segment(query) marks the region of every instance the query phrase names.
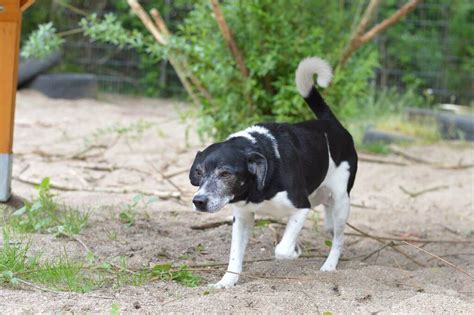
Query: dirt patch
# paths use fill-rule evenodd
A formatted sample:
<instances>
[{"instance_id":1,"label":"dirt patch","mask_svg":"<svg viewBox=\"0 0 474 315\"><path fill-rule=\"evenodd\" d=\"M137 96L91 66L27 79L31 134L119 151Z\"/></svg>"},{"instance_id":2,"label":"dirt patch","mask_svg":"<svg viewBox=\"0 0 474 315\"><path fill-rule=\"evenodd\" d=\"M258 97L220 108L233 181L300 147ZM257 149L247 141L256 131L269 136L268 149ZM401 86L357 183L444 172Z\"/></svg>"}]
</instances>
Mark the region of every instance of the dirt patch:
<instances>
[{"instance_id":1,"label":"dirt patch","mask_svg":"<svg viewBox=\"0 0 474 315\"><path fill-rule=\"evenodd\" d=\"M230 227L226 225L204 230L193 230L191 226L228 219L229 209L213 215L193 212L189 202L194 190L188 181L186 168L190 166L197 149L205 145L179 117L179 111L191 110L185 104L169 101L108 96L102 101L84 100L75 101L53 100L31 91L22 91L18 95L15 137L14 193L25 197L32 196L36 191L24 180L38 180L48 175L56 185L68 188L97 187L132 189L133 193L115 193L76 191L57 191L62 202L92 211L90 225L79 236L95 253L112 260L125 255L133 268L168 262L192 265L226 262L230 246ZM319 269L329 249L324 243L328 237L322 230L322 209L318 207L314 211L301 236L301 243L308 257L289 262L272 260L275 235L280 226L276 224L255 228L245 260L268 260L245 264L244 275L236 288L223 291L208 290L206 283L218 281L224 269L200 273L204 280L203 286L188 289L175 283L158 281L139 287L127 287L116 290L104 289L85 294L65 293L58 294L22 289L0 288L0 308L1 312L109 312L115 303L124 312L173 311L206 312L234 311L321 313L327 311L335 313L362 312L399 313L456 312L465 313L474 308L474 281L427 255L407 246L398 246L423 267L387 247L375 253L383 245L369 238L348 236L342 261L336 273L321 273ZM409 161L390 155L389 159L404 162L407 166L361 162L352 196L351 224L374 235L443 240L474 241L473 168L447 169ZM444 166L468 165L474 163L474 146L467 144L440 144L403 148L406 152ZM474 273L474 243L425 243L423 248L445 258L468 272ZM66 248L71 257L85 256L85 249L77 242L48 235L34 235L32 249L52 258ZM117 216L140 190L147 192L164 192L179 193L182 198L161 200L136 208L135 224L130 226L120 223ZM179 173L167 181L161 176Z\"/></svg>"}]
</instances>

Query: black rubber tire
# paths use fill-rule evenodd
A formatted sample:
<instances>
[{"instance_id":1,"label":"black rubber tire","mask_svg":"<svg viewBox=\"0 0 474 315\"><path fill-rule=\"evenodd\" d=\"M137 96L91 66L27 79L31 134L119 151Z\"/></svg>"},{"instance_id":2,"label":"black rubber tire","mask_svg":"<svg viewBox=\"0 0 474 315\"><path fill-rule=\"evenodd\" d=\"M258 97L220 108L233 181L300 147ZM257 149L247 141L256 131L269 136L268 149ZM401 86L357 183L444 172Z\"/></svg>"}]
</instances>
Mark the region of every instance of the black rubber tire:
<instances>
[{"instance_id":1,"label":"black rubber tire","mask_svg":"<svg viewBox=\"0 0 474 315\"><path fill-rule=\"evenodd\" d=\"M412 137L410 137L398 134L381 131L375 129L367 128L364 134L363 141L364 144L377 143L383 143L387 144L391 143L410 142L414 140Z\"/></svg>"},{"instance_id":2,"label":"black rubber tire","mask_svg":"<svg viewBox=\"0 0 474 315\"><path fill-rule=\"evenodd\" d=\"M470 116L466 116L453 114L449 113L438 113L438 122L441 135L445 139L461 139L473 142L474 140L474 117Z\"/></svg>"},{"instance_id":3,"label":"black rubber tire","mask_svg":"<svg viewBox=\"0 0 474 315\"><path fill-rule=\"evenodd\" d=\"M18 73L18 77L17 86L22 87L37 76L48 71L48 70L57 65L60 61L62 56L62 52L56 52L42 59L24 59L20 58Z\"/></svg>"},{"instance_id":4,"label":"black rubber tire","mask_svg":"<svg viewBox=\"0 0 474 315\"><path fill-rule=\"evenodd\" d=\"M54 98L66 99L97 98L97 77L92 74L83 74L65 73L63 74L47 74L39 76L31 82L28 87L41 92L49 97Z\"/></svg>"},{"instance_id":5,"label":"black rubber tire","mask_svg":"<svg viewBox=\"0 0 474 315\"><path fill-rule=\"evenodd\" d=\"M438 113L431 109L423 108L408 108L404 110L408 120L422 123L425 122L433 122L436 118Z\"/></svg>"}]
</instances>

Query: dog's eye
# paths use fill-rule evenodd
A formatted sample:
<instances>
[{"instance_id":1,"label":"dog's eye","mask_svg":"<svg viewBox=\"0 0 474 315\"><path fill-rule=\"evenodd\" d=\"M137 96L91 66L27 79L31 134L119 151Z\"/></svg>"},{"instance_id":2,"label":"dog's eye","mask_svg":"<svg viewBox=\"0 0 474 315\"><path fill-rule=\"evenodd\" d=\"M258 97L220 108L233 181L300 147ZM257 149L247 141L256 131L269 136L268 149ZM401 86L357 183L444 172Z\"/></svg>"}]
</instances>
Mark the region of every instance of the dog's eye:
<instances>
[{"instance_id":1,"label":"dog's eye","mask_svg":"<svg viewBox=\"0 0 474 315\"><path fill-rule=\"evenodd\" d=\"M196 169L195 171L195 175L199 177L203 176L202 175L202 171L200 169Z\"/></svg>"},{"instance_id":2,"label":"dog's eye","mask_svg":"<svg viewBox=\"0 0 474 315\"><path fill-rule=\"evenodd\" d=\"M231 172L227 171L223 171L218 174L222 177L227 178L225 177L229 177L233 174Z\"/></svg>"}]
</instances>

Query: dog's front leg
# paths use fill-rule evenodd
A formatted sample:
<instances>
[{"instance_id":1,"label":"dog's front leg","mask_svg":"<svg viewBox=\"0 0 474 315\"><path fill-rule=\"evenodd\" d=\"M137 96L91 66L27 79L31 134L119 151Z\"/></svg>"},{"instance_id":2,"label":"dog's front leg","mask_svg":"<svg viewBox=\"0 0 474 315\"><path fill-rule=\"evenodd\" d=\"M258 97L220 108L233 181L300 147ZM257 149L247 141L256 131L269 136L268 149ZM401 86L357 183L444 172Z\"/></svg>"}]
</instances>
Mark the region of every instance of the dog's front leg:
<instances>
[{"instance_id":1,"label":"dog's front leg","mask_svg":"<svg viewBox=\"0 0 474 315\"><path fill-rule=\"evenodd\" d=\"M275 249L275 259L295 259L299 256L300 252L297 248L297 242L298 236L304 225L309 209L297 209L289 218L284 234L281 240Z\"/></svg>"},{"instance_id":2,"label":"dog's front leg","mask_svg":"<svg viewBox=\"0 0 474 315\"><path fill-rule=\"evenodd\" d=\"M217 283L212 285L212 287L219 288L229 288L235 285L239 279L239 275L242 271L242 267L246 246L247 246L251 231L254 225L254 215L252 212L237 208L235 208L233 212L232 239L230 257L229 263L227 271L221 280Z\"/></svg>"}]
</instances>

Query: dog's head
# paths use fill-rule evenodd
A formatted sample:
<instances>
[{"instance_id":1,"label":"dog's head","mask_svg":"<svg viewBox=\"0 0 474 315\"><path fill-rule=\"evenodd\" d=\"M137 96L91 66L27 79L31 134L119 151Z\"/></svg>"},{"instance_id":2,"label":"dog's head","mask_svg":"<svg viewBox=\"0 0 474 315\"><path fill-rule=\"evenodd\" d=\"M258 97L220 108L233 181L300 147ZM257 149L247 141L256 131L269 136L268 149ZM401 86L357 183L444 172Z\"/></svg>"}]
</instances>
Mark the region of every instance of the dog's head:
<instances>
[{"instance_id":1,"label":"dog's head","mask_svg":"<svg viewBox=\"0 0 474 315\"><path fill-rule=\"evenodd\" d=\"M240 200L245 200L250 191L254 189L263 190L267 173L268 166L266 158L261 154L251 149L247 146L241 146L238 142L233 139L224 142L211 145L202 152L197 153L190 171L189 177L192 185L199 186L199 189L193 198L193 203L197 211L210 212L217 212L230 202Z\"/></svg>"}]
</instances>

